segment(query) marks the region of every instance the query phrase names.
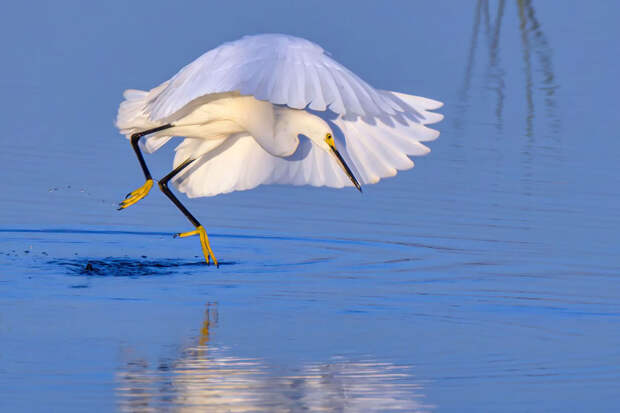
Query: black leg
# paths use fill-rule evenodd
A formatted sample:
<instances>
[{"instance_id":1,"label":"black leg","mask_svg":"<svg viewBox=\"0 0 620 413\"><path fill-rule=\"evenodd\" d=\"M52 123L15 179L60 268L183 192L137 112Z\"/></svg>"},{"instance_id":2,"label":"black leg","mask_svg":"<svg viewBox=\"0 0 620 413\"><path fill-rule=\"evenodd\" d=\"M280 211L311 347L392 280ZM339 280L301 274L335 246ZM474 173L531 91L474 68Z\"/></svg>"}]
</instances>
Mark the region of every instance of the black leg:
<instances>
[{"instance_id":1,"label":"black leg","mask_svg":"<svg viewBox=\"0 0 620 413\"><path fill-rule=\"evenodd\" d=\"M168 182L176 175L192 163L195 159L188 159L182 163L161 179L158 184L161 190L175 205L187 218L196 228L201 225L197 219L193 216L171 191L168 186Z\"/></svg>"},{"instance_id":2,"label":"black leg","mask_svg":"<svg viewBox=\"0 0 620 413\"><path fill-rule=\"evenodd\" d=\"M158 127L154 128L144 131L136 133L131 135L131 144L135 152L141 167L145 176L146 180L152 179L150 172L148 169L138 143L141 137L150 134L163 130L167 129L172 127L174 125L168 124Z\"/></svg>"},{"instance_id":3,"label":"black leg","mask_svg":"<svg viewBox=\"0 0 620 413\"><path fill-rule=\"evenodd\" d=\"M215 257L211 248L209 242L205 229L200 223L179 200L172 192L168 186L168 182L179 173L192 163L195 159L189 158L179 165L159 181L158 185L161 190L174 204L197 229L193 231L174 235L180 237L185 237L193 235L199 235L204 256L207 264L210 264L210 258L212 258L216 266L219 267L218 261Z\"/></svg>"},{"instance_id":4,"label":"black leg","mask_svg":"<svg viewBox=\"0 0 620 413\"><path fill-rule=\"evenodd\" d=\"M146 179L145 184L136 190L126 195L126 199L119 204L118 210L121 210L134 204L146 196L149 192L153 184L152 178L138 144L141 137L166 129L170 128L174 125L168 124L159 127L132 134L130 140Z\"/></svg>"}]
</instances>

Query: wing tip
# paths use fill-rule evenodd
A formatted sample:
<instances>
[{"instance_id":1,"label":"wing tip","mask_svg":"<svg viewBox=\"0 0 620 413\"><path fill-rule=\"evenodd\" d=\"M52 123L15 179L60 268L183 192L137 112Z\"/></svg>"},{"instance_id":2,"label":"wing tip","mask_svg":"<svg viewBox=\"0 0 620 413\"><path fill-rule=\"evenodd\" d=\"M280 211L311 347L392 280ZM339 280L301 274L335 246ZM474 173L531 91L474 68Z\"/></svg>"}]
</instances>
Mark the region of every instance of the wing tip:
<instances>
[{"instance_id":1,"label":"wing tip","mask_svg":"<svg viewBox=\"0 0 620 413\"><path fill-rule=\"evenodd\" d=\"M422 123L425 125L433 124L441 122L445 117L443 114L434 112L427 112L425 115L425 121Z\"/></svg>"}]
</instances>

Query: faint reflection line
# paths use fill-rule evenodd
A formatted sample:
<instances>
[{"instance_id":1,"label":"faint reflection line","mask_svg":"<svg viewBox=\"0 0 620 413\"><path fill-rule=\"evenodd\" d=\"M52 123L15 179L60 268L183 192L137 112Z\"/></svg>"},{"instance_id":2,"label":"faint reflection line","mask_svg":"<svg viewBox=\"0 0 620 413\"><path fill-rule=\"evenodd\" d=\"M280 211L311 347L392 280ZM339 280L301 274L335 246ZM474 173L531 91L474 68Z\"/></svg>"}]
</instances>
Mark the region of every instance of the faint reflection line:
<instances>
[{"instance_id":1,"label":"faint reflection line","mask_svg":"<svg viewBox=\"0 0 620 413\"><path fill-rule=\"evenodd\" d=\"M520 23L519 27L521 31L521 38L523 49L523 58L525 67L526 85L526 100L527 104L526 125L526 136L532 139L533 135L534 104L533 97L533 80L530 55L530 46L527 31L527 18L525 14L525 4L530 2L527 0L518 0L518 5L519 19Z\"/></svg>"},{"instance_id":2,"label":"faint reflection line","mask_svg":"<svg viewBox=\"0 0 620 413\"><path fill-rule=\"evenodd\" d=\"M489 7L488 0L483 0L482 7L482 11L484 18L485 36L486 34L487 39L489 39L489 35L491 30L490 16L489 11Z\"/></svg>"},{"instance_id":3,"label":"faint reflection line","mask_svg":"<svg viewBox=\"0 0 620 413\"><path fill-rule=\"evenodd\" d=\"M497 63L499 42L501 25L504 13L505 0L500 0L499 3L497 12L493 26L493 35L490 42L490 62L491 66L495 66Z\"/></svg>"},{"instance_id":4,"label":"faint reflection line","mask_svg":"<svg viewBox=\"0 0 620 413\"><path fill-rule=\"evenodd\" d=\"M532 5L531 0L526 0L525 5L527 18L531 23L531 30L534 34L532 41L543 73L543 89L545 93L545 105L547 108L547 114L552 121L552 130L556 135L559 131L559 121L555 113L555 106L554 96L557 85L555 85L555 78L551 56L552 51L537 19Z\"/></svg>"},{"instance_id":5,"label":"faint reflection line","mask_svg":"<svg viewBox=\"0 0 620 413\"><path fill-rule=\"evenodd\" d=\"M455 125L457 129L462 129L463 120L467 111L469 99L469 93L471 86L471 78L475 61L475 56L477 47L480 24L482 1L484 0L477 0L476 11L475 11L471 37L469 50L462 87L459 95L460 105L458 117L455 117Z\"/></svg>"},{"instance_id":6,"label":"faint reflection line","mask_svg":"<svg viewBox=\"0 0 620 413\"><path fill-rule=\"evenodd\" d=\"M501 25L504 14L505 0L500 0L498 6L497 12L493 26L493 34L489 43L489 76L495 80L496 85L495 90L497 94L497 99L496 114L497 126L499 130L503 130L503 112L505 96L504 89L505 85L504 76L504 70L499 67L499 44Z\"/></svg>"},{"instance_id":7,"label":"faint reflection line","mask_svg":"<svg viewBox=\"0 0 620 413\"><path fill-rule=\"evenodd\" d=\"M517 0L516 3L519 22L518 29L522 49L523 73L525 77L525 135L528 139L526 153L531 154L532 151L536 116L536 104L537 71L539 67L543 77L539 86L544 100L540 106L545 108L545 119L549 119L552 135L557 136L560 126L560 121L555 112L556 106L554 95L557 88L551 57L552 51L536 17L533 2L529 0ZM484 32L486 39L485 45L488 49L488 64L484 87L496 93L495 124L500 132L504 126L504 113L506 102L506 70L501 66L500 49L501 33L506 11L506 0L498 0L495 15L491 18L490 5L496 4L485 0L478 0L475 6L472 30L462 86L458 93L459 104L453 125L458 129L463 129L471 97L471 90L474 77L480 30Z\"/></svg>"}]
</instances>

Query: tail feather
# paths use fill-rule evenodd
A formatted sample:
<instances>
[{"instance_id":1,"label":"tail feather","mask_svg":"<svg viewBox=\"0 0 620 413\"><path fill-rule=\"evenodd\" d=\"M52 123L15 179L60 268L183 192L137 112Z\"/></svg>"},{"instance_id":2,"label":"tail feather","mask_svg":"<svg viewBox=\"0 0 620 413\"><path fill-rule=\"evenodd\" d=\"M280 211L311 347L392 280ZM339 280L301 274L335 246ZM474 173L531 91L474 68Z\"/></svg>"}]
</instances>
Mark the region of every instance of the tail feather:
<instances>
[{"instance_id":1,"label":"tail feather","mask_svg":"<svg viewBox=\"0 0 620 413\"><path fill-rule=\"evenodd\" d=\"M120 129L120 132L126 135L130 135L136 131L147 128L152 124L145 113L144 109L148 94L150 92L138 90L128 89L123 93L124 101L120 104L115 125Z\"/></svg>"},{"instance_id":2,"label":"tail feather","mask_svg":"<svg viewBox=\"0 0 620 413\"><path fill-rule=\"evenodd\" d=\"M132 134L159 126L161 123L150 120L145 108L153 93L158 91L163 85L161 85L156 88L149 91L130 89L124 91L123 96L126 99L120 104L116 120L116 125L122 134L123 134L129 139ZM154 135L141 140L140 145L143 150L148 153L152 153L168 142L171 136Z\"/></svg>"}]
</instances>

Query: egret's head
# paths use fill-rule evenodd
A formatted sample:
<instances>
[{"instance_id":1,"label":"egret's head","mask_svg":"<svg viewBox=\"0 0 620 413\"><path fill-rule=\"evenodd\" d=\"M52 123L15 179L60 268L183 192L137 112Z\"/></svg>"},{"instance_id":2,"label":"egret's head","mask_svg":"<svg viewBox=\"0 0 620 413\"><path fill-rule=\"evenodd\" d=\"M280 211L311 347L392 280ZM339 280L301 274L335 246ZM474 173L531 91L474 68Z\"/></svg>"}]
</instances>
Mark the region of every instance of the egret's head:
<instances>
[{"instance_id":1,"label":"egret's head","mask_svg":"<svg viewBox=\"0 0 620 413\"><path fill-rule=\"evenodd\" d=\"M348 166L345 161L336 147L335 140L333 134L330 129L330 131L325 133L323 141L326 145L323 145L323 149L327 151L333 155L338 163L358 190L362 192L361 186Z\"/></svg>"},{"instance_id":2,"label":"egret's head","mask_svg":"<svg viewBox=\"0 0 620 413\"><path fill-rule=\"evenodd\" d=\"M332 129L327 122L320 117L308 112L304 110L295 110L287 109L281 118L282 124L296 135L300 134L305 136L311 140L313 144L328 152L339 165L357 189L361 192L361 186L337 148Z\"/></svg>"}]
</instances>

